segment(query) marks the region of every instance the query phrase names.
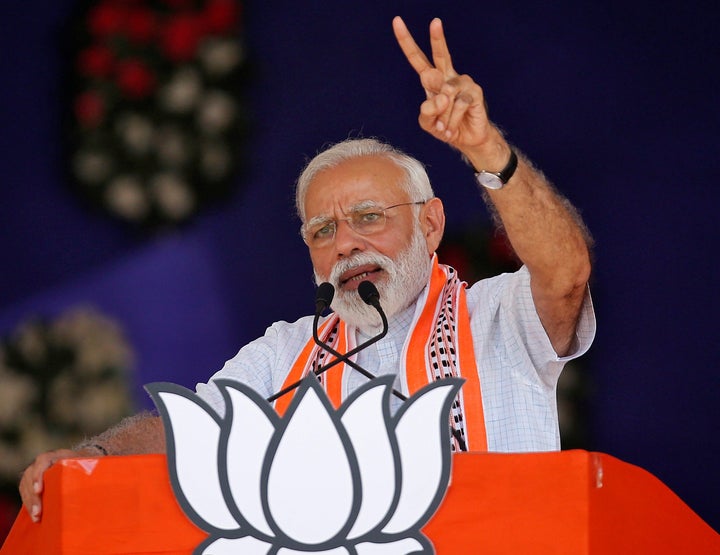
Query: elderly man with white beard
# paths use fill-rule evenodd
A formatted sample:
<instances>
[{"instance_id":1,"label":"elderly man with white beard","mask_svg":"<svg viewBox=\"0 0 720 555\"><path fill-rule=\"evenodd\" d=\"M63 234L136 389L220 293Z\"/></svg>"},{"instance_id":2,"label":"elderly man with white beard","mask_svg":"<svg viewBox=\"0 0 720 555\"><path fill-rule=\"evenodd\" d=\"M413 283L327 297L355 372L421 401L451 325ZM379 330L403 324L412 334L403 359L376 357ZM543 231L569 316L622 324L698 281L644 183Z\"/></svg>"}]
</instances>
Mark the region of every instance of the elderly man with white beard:
<instances>
[{"instance_id":1,"label":"elderly man with white beard","mask_svg":"<svg viewBox=\"0 0 720 555\"><path fill-rule=\"evenodd\" d=\"M584 353L594 338L595 322L587 285L590 273L589 237L574 209L516 149L512 148L488 118L483 90L472 78L454 71L440 20L430 22L432 62L422 52L399 17L392 22L399 45L418 75L427 97L420 107L420 128L456 149L474 170L476 180L524 266L516 272L482 280L469 287L435 255L446 225L443 204L435 195L421 163L394 148L373 139L344 140L317 155L300 174L296 189L297 210L318 283L329 282L336 288L331 313L322 320L317 334L335 350L343 354L375 334L381 323L377 311L361 300L356 289L366 279L376 286L389 321L388 335L356 355L355 363L377 374L395 374L395 388L408 396L431 381L457 375L466 380L452 407L453 448L475 451L516 452L556 450L560 448L555 385L566 362ZM313 315L292 322L276 322L259 338L245 346L196 392L222 415L225 406L214 380L221 378L245 382L266 398L320 367L327 354L313 339ZM24 503L34 521L40 520L44 471L56 461L66 457L159 453L166 451L161 418L143 413L72 449L40 454L25 472L19 486ZM337 405L368 378L345 363L319 376L329 397ZM285 410L290 394L276 401L278 412ZM393 398L394 410L403 401Z\"/></svg>"}]
</instances>

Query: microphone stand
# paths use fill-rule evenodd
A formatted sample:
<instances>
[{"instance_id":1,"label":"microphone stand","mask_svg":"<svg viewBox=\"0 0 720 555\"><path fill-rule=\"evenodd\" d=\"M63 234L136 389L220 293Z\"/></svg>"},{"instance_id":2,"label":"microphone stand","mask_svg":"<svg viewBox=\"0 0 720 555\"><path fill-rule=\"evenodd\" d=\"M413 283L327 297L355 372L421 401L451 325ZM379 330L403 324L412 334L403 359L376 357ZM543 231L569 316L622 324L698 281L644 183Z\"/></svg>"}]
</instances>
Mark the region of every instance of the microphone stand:
<instances>
[{"instance_id":1,"label":"microphone stand","mask_svg":"<svg viewBox=\"0 0 720 555\"><path fill-rule=\"evenodd\" d=\"M316 300L316 310L313 322L313 340L318 345L336 358L324 366L315 370L313 375L318 376L343 361L369 379L376 379L375 375L366 370L349 358L364 349L382 339L387 333L389 328L387 318L379 302L379 295L374 285L368 281L363 281L358 288L358 292L365 303L373 306L378 312L382 321L382 328L381 332L343 355L333 349L328 344L321 341L318 335L318 325L320 314L331 302L334 292L332 285L324 282L318 289L318 294ZM268 403L275 400L298 387L303 381L299 380L267 398ZM467 446L459 431L451 425L450 432L458 444L460 451L467 451ZM406 396L393 388L392 393L403 401L407 400Z\"/></svg>"},{"instance_id":2,"label":"microphone stand","mask_svg":"<svg viewBox=\"0 0 720 555\"><path fill-rule=\"evenodd\" d=\"M366 370L349 358L383 338L387 333L389 328L386 316L383 311L379 311L382 322L382 329L380 333L354 348L343 355L333 349L327 344L321 341L317 333L320 312L316 312L313 323L313 338L316 343L336 358L324 366L319 368L314 371L315 376L319 376L340 362L344 362L356 370L369 379L374 379L376 376ZM299 380L267 398L267 402L271 402L291 391L295 389L301 384L302 380ZM408 398L393 388L392 393L404 401Z\"/></svg>"}]
</instances>

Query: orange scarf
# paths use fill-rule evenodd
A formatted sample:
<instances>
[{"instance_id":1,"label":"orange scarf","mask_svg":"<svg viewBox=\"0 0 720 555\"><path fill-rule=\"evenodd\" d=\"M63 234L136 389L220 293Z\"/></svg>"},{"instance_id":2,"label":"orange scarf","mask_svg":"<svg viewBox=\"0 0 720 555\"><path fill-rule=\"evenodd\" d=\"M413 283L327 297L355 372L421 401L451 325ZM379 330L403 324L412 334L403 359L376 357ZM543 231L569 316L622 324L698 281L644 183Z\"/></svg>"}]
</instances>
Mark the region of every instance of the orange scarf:
<instances>
[{"instance_id":1,"label":"orange scarf","mask_svg":"<svg viewBox=\"0 0 720 555\"><path fill-rule=\"evenodd\" d=\"M416 312L411 332L404 346L402 367L410 396L429 383L445 377L462 377L466 380L453 403L451 411L451 426L461 434L468 450L477 451L487 451L487 442L479 376L476 363L465 290L466 283L459 280L454 269L448 266L439 264L434 255L429 284L420 300L421 310ZM327 364L335 358L315 343L311 338L297 357L283 385L285 387ZM318 336L338 353L346 353L355 346L355 328L348 325L335 314L331 314L318 329ZM342 403L342 377L346 365L342 362L343 372L332 369L320 375L320 380L332 403L337 407ZM275 401L275 410L282 415L287 410L291 395L286 395ZM453 439L453 449L458 450L457 440Z\"/></svg>"}]
</instances>

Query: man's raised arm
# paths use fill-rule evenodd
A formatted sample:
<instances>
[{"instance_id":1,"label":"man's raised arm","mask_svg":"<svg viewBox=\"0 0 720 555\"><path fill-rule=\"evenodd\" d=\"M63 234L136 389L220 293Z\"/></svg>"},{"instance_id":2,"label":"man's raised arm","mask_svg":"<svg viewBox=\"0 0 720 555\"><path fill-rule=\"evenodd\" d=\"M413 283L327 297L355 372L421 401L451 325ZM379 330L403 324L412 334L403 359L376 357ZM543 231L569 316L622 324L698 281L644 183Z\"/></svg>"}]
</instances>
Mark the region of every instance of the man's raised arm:
<instances>
[{"instance_id":1,"label":"man's raised arm","mask_svg":"<svg viewBox=\"0 0 720 555\"><path fill-rule=\"evenodd\" d=\"M533 299L541 321L556 352L561 356L572 351L576 327L590 273L589 237L574 209L521 154L516 152L518 159L517 168L504 186L496 190L486 189L515 252L530 271ZM483 90L470 76L458 74L453 67L441 21L435 18L430 25L432 63L417 45L400 17L393 19L395 36L408 61L418 74L427 97L420 107L419 123L422 129L458 150L477 171L501 172L511 159L511 147L488 117Z\"/></svg>"}]
</instances>

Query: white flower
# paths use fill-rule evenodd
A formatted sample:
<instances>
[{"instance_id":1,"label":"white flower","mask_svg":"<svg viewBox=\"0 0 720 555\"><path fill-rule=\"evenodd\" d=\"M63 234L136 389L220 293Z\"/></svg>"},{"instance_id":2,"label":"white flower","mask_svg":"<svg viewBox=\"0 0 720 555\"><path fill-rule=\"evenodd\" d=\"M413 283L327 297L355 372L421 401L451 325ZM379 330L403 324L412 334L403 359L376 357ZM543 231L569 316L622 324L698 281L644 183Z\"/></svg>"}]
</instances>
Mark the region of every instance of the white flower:
<instances>
[{"instance_id":1,"label":"white flower","mask_svg":"<svg viewBox=\"0 0 720 555\"><path fill-rule=\"evenodd\" d=\"M110 368L130 368L133 363L133 357L126 343L121 330L117 323L101 314L91 307L78 307L64 313L50 326L49 335L52 341L75 351L74 367L77 374L83 377L91 377L98 376Z\"/></svg>"},{"instance_id":2,"label":"white flower","mask_svg":"<svg viewBox=\"0 0 720 555\"><path fill-rule=\"evenodd\" d=\"M200 50L200 60L205 70L210 76L217 77L223 76L229 73L237 67L244 58L244 53L242 48L238 41L229 39L220 39L216 38L203 41Z\"/></svg>"},{"instance_id":3,"label":"white flower","mask_svg":"<svg viewBox=\"0 0 720 555\"><path fill-rule=\"evenodd\" d=\"M136 113L126 113L118 117L116 125L116 131L124 144L128 151L138 155L143 155L148 153L153 144L154 126L148 118Z\"/></svg>"},{"instance_id":4,"label":"white flower","mask_svg":"<svg viewBox=\"0 0 720 555\"><path fill-rule=\"evenodd\" d=\"M142 185L142 181L137 176L127 175L120 175L111 180L105 193L107 203L111 210L123 217L133 220L139 220L149 211L149 203Z\"/></svg>"},{"instance_id":5,"label":"white flower","mask_svg":"<svg viewBox=\"0 0 720 555\"><path fill-rule=\"evenodd\" d=\"M159 205L165 215L174 220L180 220L189 215L195 207L195 199L186 181L179 176L171 173L162 173L153 178L151 185L151 189L158 205Z\"/></svg>"},{"instance_id":6,"label":"white flower","mask_svg":"<svg viewBox=\"0 0 720 555\"><path fill-rule=\"evenodd\" d=\"M218 90L206 93L199 104L197 115L198 127L206 134L211 135L221 133L231 126L234 120L237 112L237 107L233 98L228 94Z\"/></svg>"},{"instance_id":7,"label":"white flower","mask_svg":"<svg viewBox=\"0 0 720 555\"><path fill-rule=\"evenodd\" d=\"M158 134L156 138L156 148L158 160L162 166L173 168L177 168L188 164L191 159L191 152L193 148L193 139L186 134L179 126L170 124L163 127Z\"/></svg>"},{"instance_id":8,"label":"white flower","mask_svg":"<svg viewBox=\"0 0 720 555\"><path fill-rule=\"evenodd\" d=\"M187 113L195 107L203 89L203 84L198 71L194 68L190 66L184 66L175 71L168 83L162 89L159 94L159 99L162 107L167 111L179 113Z\"/></svg>"},{"instance_id":9,"label":"white flower","mask_svg":"<svg viewBox=\"0 0 720 555\"><path fill-rule=\"evenodd\" d=\"M71 369L67 369L55 377L55 378L49 386L47 398L47 410L50 421L57 424L74 426L78 424L77 411L77 397L78 383Z\"/></svg>"},{"instance_id":10,"label":"white flower","mask_svg":"<svg viewBox=\"0 0 720 555\"><path fill-rule=\"evenodd\" d=\"M8 428L16 425L29 412L32 402L36 399L38 392L38 388L35 382L30 376L24 375L19 375L12 372L4 372L0 367L0 428Z\"/></svg>"},{"instance_id":11,"label":"white flower","mask_svg":"<svg viewBox=\"0 0 720 555\"><path fill-rule=\"evenodd\" d=\"M194 553L211 555L276 553L286 555L305 553L342 554L377 554L434 553L431 543L420 531L439 505L449 480L450 452L448 417L450 405L462 381L450 379L432 383L407 401L392 418L388 403L393 376L382 376L358 390L335 412L315 378L306 378L282 420L264 399L245 385L225 380L216 380L226 402L225 418L221 418L193 393L172 384L151 384L148 388L163 417L167 438L169 467L175 493L187 516L211 535Z\"/></svg>"},{"instance_id":12,"label":"white flower","mask_svg":"<svg viewBox=\"0 0 720 555\"><path fill-rule=\"evenodd\" d=\"M88 434L100 433L114 424L123 416L130 413L129 399L125 385L120 379L107 380L102 383L85 388L75 401L77 408L77 419L81 429L86 430Z\"/></svg>"},{"instance_id":13,"label":"white flower","mask_svg":"<svg viewBox=\"0 0 720 555\"><path fill-rule=\"evenodd\" d=\"M26 359L33 364L39 364L43 362L47 354L47 346L44 340L43 331L37 323L29 321L22 324L15 333L15 337L19 350Z\"/></svg>"}]
</instances>

